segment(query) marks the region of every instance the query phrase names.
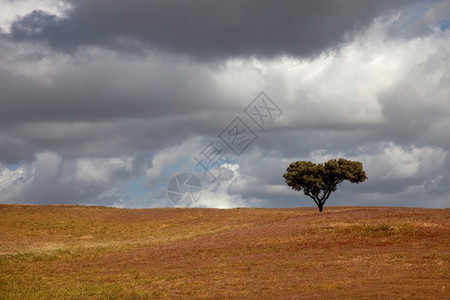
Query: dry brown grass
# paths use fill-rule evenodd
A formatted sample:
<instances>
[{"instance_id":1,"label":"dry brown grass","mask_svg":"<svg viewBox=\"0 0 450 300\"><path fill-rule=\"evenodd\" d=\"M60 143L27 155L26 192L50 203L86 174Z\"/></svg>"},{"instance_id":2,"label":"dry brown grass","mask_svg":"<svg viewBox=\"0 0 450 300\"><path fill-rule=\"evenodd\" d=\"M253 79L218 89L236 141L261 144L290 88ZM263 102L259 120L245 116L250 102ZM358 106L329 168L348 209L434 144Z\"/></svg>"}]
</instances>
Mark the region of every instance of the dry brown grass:
<instances>
[{"instance_id":1,"label":"dry brown grass","mask_svg":"<svg viewBox=\"0 0 450 300\"><path fill-rule=\"evenodd\" d=\"M320 214L313 208L283 209L161 209L129 210L100 207L0 205L0 298L19 299L40 298L44 299L113 298L145 299L163 297L175 298L296 299L450 299L450 209L385 208L373 207L328 207Z\"/></svg>"}]
</instances>

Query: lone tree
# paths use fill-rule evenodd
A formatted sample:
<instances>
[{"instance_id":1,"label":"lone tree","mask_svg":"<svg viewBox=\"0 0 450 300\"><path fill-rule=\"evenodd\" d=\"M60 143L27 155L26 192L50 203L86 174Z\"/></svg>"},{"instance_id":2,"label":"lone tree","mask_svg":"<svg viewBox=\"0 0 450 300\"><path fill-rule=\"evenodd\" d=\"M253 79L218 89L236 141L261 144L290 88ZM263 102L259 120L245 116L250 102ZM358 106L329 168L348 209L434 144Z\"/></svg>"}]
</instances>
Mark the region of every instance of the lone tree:
<instances>
[{"instance_id":1,"label":"lone tree","mask_svg":"<svg viewBox=\"0 0 450 300\"><path fill-rule=\"evenodd\" d=\"M323 206L331 193L337 190L337 185L345 180L355 183L364 182L367 178L365 171L363 170L362 163L339 158L340 159L333 159L321 164L315 164L309 161L299 161L291 163L283 176L288 186L297 191L303 190L304 194L312 198L321 212L323 210Z\"/></svg>"}]
</instances>

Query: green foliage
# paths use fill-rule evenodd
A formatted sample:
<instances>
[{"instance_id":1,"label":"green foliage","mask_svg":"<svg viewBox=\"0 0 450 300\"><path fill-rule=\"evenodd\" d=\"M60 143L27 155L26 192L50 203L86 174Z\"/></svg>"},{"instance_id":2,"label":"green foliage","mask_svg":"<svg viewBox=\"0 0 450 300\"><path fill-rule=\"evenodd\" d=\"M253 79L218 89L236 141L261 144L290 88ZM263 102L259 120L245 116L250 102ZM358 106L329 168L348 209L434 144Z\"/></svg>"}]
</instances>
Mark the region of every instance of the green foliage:
<instances>
[{"instance_id":1,"label":"green foliage","mask_svg":"<svg viewBox=\"0 0 450 300\"><path fill-rule=\"evenodd\" d=\"M336 191L338 184L346 180L350 181L352 183L357 183L364 182L367 178L362 166L362 163L339 158L340 159L333 159L321 164L315 164L309 161L299 161L291 163L283 176L288 186L297 191L303 191L305 195L309 196L314 200L320 211L322 211L325 202L332 192Z\"/></svg>"}]
</instances>

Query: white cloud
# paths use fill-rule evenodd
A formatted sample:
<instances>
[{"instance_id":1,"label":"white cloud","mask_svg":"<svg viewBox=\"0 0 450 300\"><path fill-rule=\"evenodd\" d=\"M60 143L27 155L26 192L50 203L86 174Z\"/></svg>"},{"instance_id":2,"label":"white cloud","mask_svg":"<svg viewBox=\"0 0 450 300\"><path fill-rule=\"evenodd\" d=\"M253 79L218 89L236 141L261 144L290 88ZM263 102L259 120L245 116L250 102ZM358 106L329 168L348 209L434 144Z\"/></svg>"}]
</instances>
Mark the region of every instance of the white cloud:
<instances>
[{"instance_id":1,"label":"white cloud","mask_svg":"<svg viewBox=\"0 0 450 300\"><path fill-rule=\"evenodd\" d=\"M447 153L444 149L433 147L420 147L416 146L404 147L391 142L381 142L382 143L361 147L355 151L363 154L356 155L348 155L342 152L338 153L330 151L322 150L313 151L310 155L310 160L316 163L321 163L333 158L341 157L362 162L365 170L370 180L378 181L379 180L391 180L421 178L428 180L437 174L442 173L445 168Z\"/></svg>"},{"instance_id":2,"label":"white cloud","mask_svg":"<svg viewBox=\"0 0 450 300\"><path fill-rule=\"evenodd\" d=\"M74 203L94 203L106 197L112 198L116 197L115 201L120 201L120 195L115 195L119 187L129 179L133 171L133 159L129 157L100 159L96 158L68 159L63 159L54 152L43 152L37 154L35 160L30 163L24 163L14 170L10 170L7 166L0 166L0 203ZM110 205L115 205L111 202L103 204Z\"/></svg>"},{"instance_id":3,"label":"white cloud","mask_svg":"<svg viewBox=\"0 0 450 300\"><path fill-rule=\"evenodd\" d=\"M205 186L202 191L201 197L195 206L215 208L230 208L244 206L245 202L243 198L240 194L234 193L231 192L232 186L241 180L240 175L239 168L239 164L225 164L221 167L231 171L233 175L230 179L229 177L225 180L218 180L211 184L211 179L206 176L199 176L202 178L202 182Z\"/></svg>"},{"instance_id":4,"label":"white cloud","mask_svg":"<svg viewBox=\"0 0 450 300\"><path fill-rule=\"evenodd\" d=\"M145 170L145 176L151 185L153 181L160 181L163 176L163 172L169 167L173 165L178 161L184 158L185 159L185 163L177 168L179 172L183 171L185 172L193 169L194 163L193 156L198 153L201 149L201 143L202 139L198 137L197 138L189 139L185 140L183 143L172 147L168 147L163 149L154 155L151 161L151 166Z\"/></svg>"},{"instance_id":5,"label":"white cloud","mask_svg":"<svg viewBox=\"0 0 450 300\"><path fill-rule=\"evenodd\" d=\"M368 173L371 175L382 180L395 179L402 179L413 178L418 176L426 178L436 173L441 172L445 164L446 153L443 149L428 147L422 147L405 149L392 143L381 144L381 153L366 157L361 157L360 159L366 162Z\"/></svg>"},{"instance_id":6,"label":"white cloud","mask_svg":"<svg viewBox=\"0 0 450 300\"><path fill-rule=\"evenodd\" d=\"M118 158L96 159L77 159L75 162L75 173L63 178L63 182L84 183L82 184L88 183L92 184L103 185L108 184L112 177L113 173L119 170L124 172L131 173L133 166L133 159L129 157L127 158Z\"/></svg>"},{"instance_id":7,"label":"white cloud","mask_svg":"<svg viewBox=\"0 0 450 300\"><path fill-rule=\"evenodd\" d=\"M19 17L24 16L28 14L34 10L41 10L47 12L47 13L56 15L60 17L64 16L68 9L70 9L70 5L67 2L59 0L16 0L13 1L9 0L0 0L0 28L6 32L10 32L10 27L13 21Z\"/></svg>"},{"instance_id":8,"label":"white cloud","mask_svg":"<svg viewBox=\"0 0 450 300\"><path fill-rule=\"evenodd\" d=\"M5 165L0 164L0 193L1 197L0 199L0 203L8 203L9 199L15 198L22 193L23 187L25 184L29 183L29 178L27 178L27 170L23 167L19 167L13 170L11 170Z\"/></svg>"}]
</instances>

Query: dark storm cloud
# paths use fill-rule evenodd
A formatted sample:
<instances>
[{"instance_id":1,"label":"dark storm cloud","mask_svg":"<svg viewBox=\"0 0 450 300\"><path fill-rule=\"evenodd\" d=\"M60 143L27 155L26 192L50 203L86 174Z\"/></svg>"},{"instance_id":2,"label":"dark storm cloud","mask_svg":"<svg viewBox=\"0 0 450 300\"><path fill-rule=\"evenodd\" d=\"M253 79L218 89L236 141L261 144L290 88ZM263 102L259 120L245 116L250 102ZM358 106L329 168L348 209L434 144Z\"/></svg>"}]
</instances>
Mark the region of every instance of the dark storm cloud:
<instances>
[{"instance_id":1,"label":"dark storm cloud","mask_svg":"<svg viewBox=\"0 0 450 300\"><path fill-rule=\"evenodd\" d=\"M126 118L130 116L137 118L154 116L163 117L169 114L195 112L200 105L204 108L210 107L208 103L203 101L196 90L186 87L186 82L191 76L187 74L190 70L174 67L169 69L163 65L142 70L136 70L133 64L124 66L103 64L95 66L85 63L82 67L70 66L51 75L51 84L45 84L35 78L31 79L22 75L14 75L0 67L2 99L0 106L0 123L31 121L99 121ZM207 88L202 90L203 96L208 95ZM204 83L208 83L208 78L203 78Z\"/></svg>"},{"instance_id":2,"label":"dark storm cloud","mask_svg":"<svg viewBox=\"0 0 450 300\"><path fill-rule=\"evenodd\" d=\"M346 35L366 27L376 16L399 8L412 1L330 0L318 1L314 0L302 1L273 0L261 1L213 1L209 0L195 1L161 1L77 0L71 2L72 8L63 19L40 11L35 11L21 18L12 24L10 38L15 41L24 41L44 43L60 51L73 53L81 46L96 46L119 50L126 50L137 52L147 49L157 49L162 51L183 54L202 60L206 59L253 56L262 57L272 57L284 54L301 57L307 57L336 46L345 41Z\"/></svg>"},{"instance_id":3,"label":"dark storm cloud","mask_svg":"<svg viewBox=\"0 0 450 300\"><path fill-rule=\"evenodd\" d=\"M65 157L81 157L86 156L109 157L131 152L150 151L198 134L202 135L215 134L228 122L227 116L235 109L232 98L225 94L218 94L219 84L211 77L212 73L204 68L189 65L181 61L169 62L164 59L158 60L154 58L149 61L131 61L117 57L104 61L103 57L82 59L74 58L62 63L54 59L51 54L49 58L33 59L25 63L23 57L17 57L11 51L4 51L11 60L18 62L13 68L0 68L0 161L13 164L23 160L33 160L35 153L52 149ZM34 64L49 64L51 72L41 72ZM21 68L38 73L21 72ZM218 114L222 109L226 112Z\"/></svg>"}]
</instances>

